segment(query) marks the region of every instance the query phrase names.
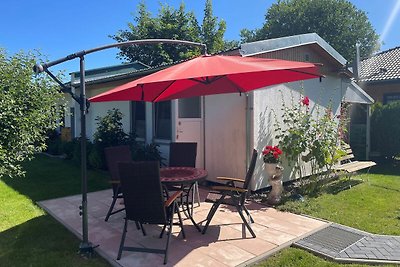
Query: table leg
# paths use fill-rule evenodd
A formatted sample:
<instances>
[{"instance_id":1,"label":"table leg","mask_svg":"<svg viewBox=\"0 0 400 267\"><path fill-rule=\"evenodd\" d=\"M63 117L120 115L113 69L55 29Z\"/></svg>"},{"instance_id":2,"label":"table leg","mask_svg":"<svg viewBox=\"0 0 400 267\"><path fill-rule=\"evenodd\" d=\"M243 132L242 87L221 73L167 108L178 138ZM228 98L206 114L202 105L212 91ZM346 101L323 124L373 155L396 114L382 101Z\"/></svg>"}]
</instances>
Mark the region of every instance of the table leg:
<instances>
[{"instance_id":1,"label":"table leg","mask_svg":"<svg viewBox=\"0 0 400 267\"><path fill-rule=\"evenodd\" d=\"M193 202L192 205L192 207L190 207L190 200L189 202L190 191L194 189L193 187L195 184L196 183L192 183L189 188L187 193L186 200L186 207L188 215L188 217L192 222L195 227L196 227L199 232L201 232L201 228L199 226L195 221L193 217ZM193 199L192 199L192 202L195 200Z\"/></svg>"}]
</instances>

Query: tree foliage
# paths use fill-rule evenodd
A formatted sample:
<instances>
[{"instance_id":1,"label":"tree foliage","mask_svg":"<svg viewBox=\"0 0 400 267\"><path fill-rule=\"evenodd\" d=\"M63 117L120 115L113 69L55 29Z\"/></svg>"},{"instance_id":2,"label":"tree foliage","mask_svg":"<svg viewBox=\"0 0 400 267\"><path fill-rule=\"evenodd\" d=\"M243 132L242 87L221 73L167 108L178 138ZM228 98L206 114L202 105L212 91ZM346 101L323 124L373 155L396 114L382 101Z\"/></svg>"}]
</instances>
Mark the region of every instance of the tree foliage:
<instances>
[{"instance_id":1,"label":"tree foliage","mask_svg":"<svg viewBox=\"0 0 400 267\"><path fill-rule=\"evenodd\" d=\"M372 150L380 153L383 158L391 159L400 155L400 123L399 119L400 115L400 101L396 101L388 104L384 105L378 102L374 104L371 119L371 138Z\"/></svg>"},{"instance_id":2,"label":"tree foliage","mask_svg":"<svg viewBox=\"0 0 400 267\"><path fill-rule=\"evenodd\" d=\"M355 58L355 43L361 43L361 56L367 56L379 49L378 36L372 26L365 12L356 8L353 4L346 0L279 0L268 9L265 18L265 22L261 28L253 30L245 29L241 31L241 37L243 42L247 42L271 38L276 38L281 37L315 32L325 40L350 62Z\"/></svg>"},{"instance_id":3,"label":"tree foliage","mask_svg":"<svg viewBox=\"0 0 400 267\"><path fill-rule=\"evenodd\" d=\"M149 39L174 39L205 43L210 53L217 52L227 48L231 48L239 43L235 42L229 42L222 40L226 29L226 23L222 20L218 21L217 17L213 16L211 0L207 0L204 12L203 24L200 26L193 11L187 12L183 3L176 9L166 4L160 4L160 10L156 17L153 17L143 1L138 6L137 14L134 18L134 22L128 22L128 30L119 30L115 35L109 36L118 42L123 42L132 40ZM167 64L192 57L201 53L199 48L173 44L158 44L156 45L143 45L124 47L120 48L119 58L130 61L140 61L151 66L156 66L162 64Z\"/></svg>"},{"instance_id":4,"label":"tree foliage","mask_svg":"<svg viewBox=\"0 0 400 267\"><path fill-rule=\"evenodd\" d=\"M33 154L42 151L46 148L45 141L47 132L54 129L60 125L59 121L64 111L64 106L61 101L63 96L58 90L58 86L46 75L42 75L35 77L33 74L32 67L37 60L38 54L21 52L12 56L8 56L4 50L0 49L0 177L4 175L14 176L24 174L20 164L23 160L32 158Z\"/></svg>"}]
</instances>

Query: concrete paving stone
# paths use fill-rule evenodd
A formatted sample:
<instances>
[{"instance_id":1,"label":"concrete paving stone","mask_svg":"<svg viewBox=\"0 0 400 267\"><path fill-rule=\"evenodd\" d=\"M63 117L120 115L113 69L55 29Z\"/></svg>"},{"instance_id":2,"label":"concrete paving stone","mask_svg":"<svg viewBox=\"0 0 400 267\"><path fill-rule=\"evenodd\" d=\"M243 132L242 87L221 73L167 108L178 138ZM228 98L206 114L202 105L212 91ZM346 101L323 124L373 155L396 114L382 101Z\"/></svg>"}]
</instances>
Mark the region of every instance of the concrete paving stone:
<instances>
[{"instance_id":1,"label":"concrete paving stone","mask_svg":"<svg viewBox=\"0 0 400 267\"><path fill-rule=\"evenodd\" d=\"M269 207L252 204L250 211L256 223L252 224L252 228L256 232L257 238L253 239L248 232L243 230L243 223L239 215L228 208L223 206L218 210L205 236L199 233L188 218L184 220L184 227L186 234L186 239L181 238L179 226L174 226L171 240L168 266L234 266L245 263L257 257L257 259L274 251L278 251L294 242L298 238L305 236L325 225L330 225L325 222L289 213L279 212ZM96 250L115 266L131 267L140 266L162 266L163 260L163 255L124 251L122 259L116 262L117 253L122 234L124 211L111 216L108 222L104 221L105 215L111 202L111 190L88 193L88 204L89 240L100 246ZM77 212L81 201L81 195L76 195L68 197L52 200L43 201L39 204L47 210L76 234L81 235L81 225L82 219ZM144 236L136 228L134 222L129 222L126 240L126 246L154 246L160 248L164 246L166 239L159 239L160 226L154 226L144 225L148 235ZM212 204L203 202L194 209L194 217L197 222L203 222ZM268 225L271 221L275 223L281 221L281 225L294 234L280 231ZM201 188L200 194L203 200L207 193ZM293 224L288 224L293 218Z\"/></svg>"}]
</instances>

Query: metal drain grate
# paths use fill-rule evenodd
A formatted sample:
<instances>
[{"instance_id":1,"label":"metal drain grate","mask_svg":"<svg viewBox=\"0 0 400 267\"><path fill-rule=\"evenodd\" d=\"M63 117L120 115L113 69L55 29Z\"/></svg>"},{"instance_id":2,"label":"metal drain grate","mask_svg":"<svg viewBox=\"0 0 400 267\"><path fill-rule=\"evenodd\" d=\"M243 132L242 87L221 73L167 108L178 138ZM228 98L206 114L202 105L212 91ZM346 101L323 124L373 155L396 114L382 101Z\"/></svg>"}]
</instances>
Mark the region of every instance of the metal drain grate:
<instances>
[{"instance_id":1,"label":"metal drain grate","mask_svg":"<svg viewBox=\"0 0 400 267\"><path fill-rule=\"evenodd\" d=\"M332 225L296 242L295 245L303 248L310 249L317 252L321 252L332 255L339 253L351 245L364 238L364 235L358 234Z\"/></svg>"}]
</instances>

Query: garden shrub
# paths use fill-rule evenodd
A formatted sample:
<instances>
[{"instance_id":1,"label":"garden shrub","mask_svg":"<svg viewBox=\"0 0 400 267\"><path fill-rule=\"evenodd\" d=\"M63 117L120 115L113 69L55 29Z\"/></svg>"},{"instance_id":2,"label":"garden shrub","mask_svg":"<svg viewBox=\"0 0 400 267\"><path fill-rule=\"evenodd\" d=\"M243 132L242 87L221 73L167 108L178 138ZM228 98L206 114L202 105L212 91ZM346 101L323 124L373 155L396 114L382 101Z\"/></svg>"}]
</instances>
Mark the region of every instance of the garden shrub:
<instances>
[{"instance_id":1,"label":"garden shrub","mask_svg":"<svg viewBox=\"0 0 400 267\"><path fill-rule=\"evenodd\" d=\"M281 149L290 166L294 169L294 177L299 177L301 183L304 176L305 167L305 163L309 164L311 168L309 173L312 183L300 190L307 194L317 192L319 185L317 181L319 178L324 179L329 177L332 167L344 153L339 145L341 132L345 131L345 122L344 118L335 118L329 105L326 109L315 105L313 109L310 108L310 99L306 96L300 96L298 100L291 96L290 105L287 105L282 94L282 116L278 118L275 112L275 130L277 134L278 145Z\"/></svg>"},{"instance_id":2,"label":"garden shrub","mask_svg":"<svg viewBox=\"0 0 400 267\"><path fill-rule=\"evenodd\" d=\"M123 115L119 110L114 108L114 109L108 111L104 117L97 117L96 120L98 126L93 138L94 142L94 150L96 150L90 158L91 162L88 162L101 169L106 169L104 149L108 147L120 145L126 145L130 143L131 139L129 135L124 132L123 127L122 121Z\"/></svg>"},{"instance_id":3,"label":"garden shrub","mask_svg":"<svg viewBox=\"0 0 400 267\"><path fill-rule=\"evenodd\" d=\"M373 106L371 120L371 146L372 151L379 152L380 156L387 159L391 159L395 157L400 155L400 119L400 102L398 101L383 105L378 102Z\"/></svg>"},{"instance_id":4,"label":"garden shrub","mask_svg":"<svg viewBox=\"0 0 400 267\"><path fill-rule=\"evenodd\" d=\"M157 144L152 143L150 144L141 144L137 145L137 147L133 152L133 159L137 161L159 161L161 166L163 164L163 160L165 160L166 159L162 157L160 152L158 148L160 146Z\"/></svg>"},{"instance_id":5,"label":"garden shrub","mask_svg":"<svg viewBox=\"0 0 400 267\"><path fill-rule=\"evenodd\" d=\"M81 162L81 138L75 138L73 142L76 144L73 146L74 150L73 151L73 155L72 160L75 164L80 166ZM87 138L86 145L86 158L88 165L88 167L92 167L89 161L89 156L91 152L94 148L93 143L89 140Z\"/></svg>"}]
</instances>

